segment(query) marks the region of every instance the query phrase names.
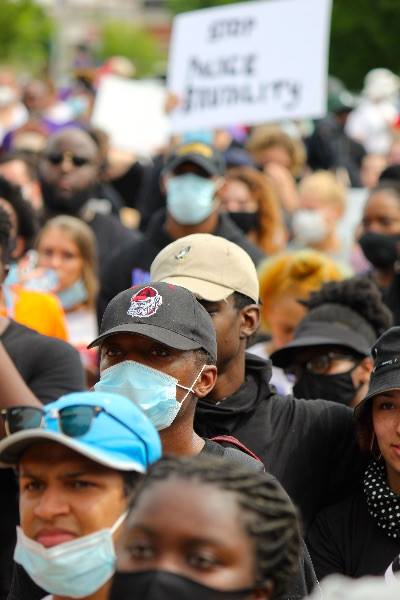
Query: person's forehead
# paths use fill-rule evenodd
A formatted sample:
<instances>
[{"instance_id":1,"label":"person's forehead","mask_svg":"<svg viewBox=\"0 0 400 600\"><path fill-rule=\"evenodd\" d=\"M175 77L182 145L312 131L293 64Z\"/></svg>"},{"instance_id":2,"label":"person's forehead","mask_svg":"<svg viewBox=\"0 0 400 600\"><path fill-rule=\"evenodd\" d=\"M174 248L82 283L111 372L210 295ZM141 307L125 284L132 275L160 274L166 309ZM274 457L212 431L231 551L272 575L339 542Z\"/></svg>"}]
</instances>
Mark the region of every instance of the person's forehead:
<instances>
[{"instance_id":1,"label":"person's forehead","mask_svg":"<svg viewBox=\"0 0 400 600\"><path fill-rule=\"evenodd\" d=\"M99 151L94 141L86 133L79 131L65 131L50 137L45 149L45 153L57 151L63 151L61 152L69 151L85 158L95 159L99 156Z\"/></svg>"},{"instance_id":2,"label":"person's forehead","mask_svg":"<svg viewBox=\"0 0 400 600\"><path fill-rule=\"evenodd\" d=\"M0 174L4 174L11 182L17 185L24 185L31 181L27 167L23 160L17 159L0 164Z\"/></svg>"}]
</instances>

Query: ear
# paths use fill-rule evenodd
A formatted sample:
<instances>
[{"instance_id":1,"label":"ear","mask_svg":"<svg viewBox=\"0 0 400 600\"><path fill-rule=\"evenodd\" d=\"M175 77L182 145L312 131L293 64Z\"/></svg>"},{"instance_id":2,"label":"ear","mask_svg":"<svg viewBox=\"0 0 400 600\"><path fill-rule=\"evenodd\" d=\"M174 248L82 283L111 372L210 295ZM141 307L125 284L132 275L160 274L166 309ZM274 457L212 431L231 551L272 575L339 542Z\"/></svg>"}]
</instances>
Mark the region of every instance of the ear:
<instances>
[{"instance_id":1,"label":"ear","mask_svg":"<svg viewBox=\"0 0 400 600\"><path fill-rule=\"evenodd\" d=\"M240 313L240 339L246 339L253 335L258 328L260 320L261 310L258 304L252 304L243 308Z\"/></svg>"},{"instance_id":2,"label":"ear","mask_svg":"<svg viewBox=\"0 0 400 600\"><path fill-rule=\"evenodd\" d=\"M12 252L12 258L16 259L17 260L23 256L25 252L26 248L26 241L24 237L20 235L16 237L15 246Z\"/></svg>"},{"instance_id":3,"label":"ear","mask_svg":"<svg viewBox=\"0 0 400 600\"><path fill-rule=\"evenodd\" d=\"M216 382L217 378L217 367L213 365L205 365L202 372L194 386L193 389L197 398L202 398L206 396L213 388Z\"/></svg>"},{"instance_id":4,"label":"ear","mask_svg":"<svg viewBox=\"0 0 400 600\"><path fill-rule=\"evenodd\" d=\"M374 360L370 357L365 357L359 364L357 368L357 374L361 383L369 383L370 378L374 365Z\"/></svg>"}]
</instances>

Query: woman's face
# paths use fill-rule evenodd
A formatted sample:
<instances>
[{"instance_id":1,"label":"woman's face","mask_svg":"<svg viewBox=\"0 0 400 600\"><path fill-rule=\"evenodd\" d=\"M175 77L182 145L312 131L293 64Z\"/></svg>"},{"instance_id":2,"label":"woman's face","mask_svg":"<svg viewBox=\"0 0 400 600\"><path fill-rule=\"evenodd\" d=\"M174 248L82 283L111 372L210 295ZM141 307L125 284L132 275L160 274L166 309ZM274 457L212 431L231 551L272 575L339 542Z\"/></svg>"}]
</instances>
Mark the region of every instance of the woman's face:
<instances>
[{"instance_id":1,"label":"woman's face","mask_svg":"<svg viewBox=\"0 0 400 600\"><path fill-rule=\"evenodd\" d=\"M117 570L122 571L137 571L153 569L168 571L188 578L202 584L218 590L231 591L255 586L255 549L251 539L244 529L237 501L232 493L220 490L213 485L173 477L156 483L143 492L131 514L121 540L117 561Z\"/></svg>"},{"instance_id":2,"label":"woman's face","mask_svg":"<svg viewBox=\"0 0 400 600\"><path fill-rule=\"evenodd\" d=\"M365 205L360 234L371 232L387 235L396 234L400 233L400 201L388 190L381 190L372 194Z\"/></svg>"},{"instance_id":3,"label":"woman's face","mask_svg":"<svg viewBox=\"0 0 400 600\"><path fill-rule=\"evenodd\" d=\"M241 181L237 180L227 180L222 189L218 192L218 196L221 202L221 209L230 212L256 212L258 208L257 201L253 198L247 185Z\"/></svg>"},{"instance_id":4,"label":"woman's face","mask_svg":"<svg viewBox=\"0 0 400 600\"><path fill-rule=\"evenodd\" d=\"M69 287L82 277L83 267L83 260L80 254L78 247L68 234L59 228L54 227L49 229L42 235L38 248L38 266L44 268L54 269L58 275L59 285L57 291L61 291Z\"/></svg>"},{"instance_id":5,"label":"woman's face","mask_svg":"<svg viewBox=\"0 0 400 600\"><path fill-rule=\"evenodd\" d=\"M395 389L375 396L372 401L372 417L374 430L381 454L385 461L387 470L388 484L392 491L400 496L400 389Z\"/></svg>"},{"instance_id":6,"label":"woman's face","mask_svg":"<svg viewBox=\"0 0 400 600\"><path fill-rule=\"evenodd\" d=\"M281 296L269 302L269 308L265 309L267 318L269 323L269 328L271 336L273 349L277 350L292 340L294 333L299 323L306 313L306 309L292 296Z\"/></svg>"}]
</instances>

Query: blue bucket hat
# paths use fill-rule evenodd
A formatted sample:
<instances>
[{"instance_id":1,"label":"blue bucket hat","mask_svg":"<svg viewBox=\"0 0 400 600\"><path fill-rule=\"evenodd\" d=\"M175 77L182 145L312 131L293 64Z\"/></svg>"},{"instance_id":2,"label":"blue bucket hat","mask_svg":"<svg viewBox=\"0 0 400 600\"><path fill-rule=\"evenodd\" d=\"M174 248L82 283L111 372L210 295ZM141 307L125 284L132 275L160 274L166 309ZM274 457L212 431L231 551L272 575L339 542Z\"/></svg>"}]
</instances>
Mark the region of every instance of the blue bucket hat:
<instances>
[{"instance_id":1,"label":"blue bucket hat","mask_svg":"<svg viewBox=\"0 0 400 600\"><path fill-rule=\"evenodd\" d=\"M12 434L0 442L0 466L7 467L16 465L25 449L33 443L49 440L59 443L96 462L116 470L127 471L145 472L148 465L160 458L162 451L158 432L141 410L125 397L118 394L102 392L78 392L63 396L56 401L42 407L43 413L42 426L18 431ZM71 437L62 432L59 427L59 411L64 408L82 405L98 407L89 430L79 437Z\"/></svg>"}]
</instances>

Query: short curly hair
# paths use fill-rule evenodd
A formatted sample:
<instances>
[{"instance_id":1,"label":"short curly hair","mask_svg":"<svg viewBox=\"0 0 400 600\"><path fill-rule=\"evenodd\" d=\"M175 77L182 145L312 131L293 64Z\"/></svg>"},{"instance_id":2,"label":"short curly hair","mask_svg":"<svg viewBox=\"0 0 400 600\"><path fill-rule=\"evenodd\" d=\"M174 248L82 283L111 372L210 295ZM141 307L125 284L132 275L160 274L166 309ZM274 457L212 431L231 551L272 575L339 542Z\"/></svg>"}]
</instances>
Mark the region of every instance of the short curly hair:
<instances>
[{"instance_id":1,"label":"short curly hair","mask_svg":"<svg viewBox=\"0 0 400 600\"><path fill-rule=\"evenodd\" d=\"M0 204L0 245L1 253L0 260L3 264L3 266L8 263L10 257L11 249L11 230L12 226L10 218L8 213Z\"/></svg>"}]
</instances>

